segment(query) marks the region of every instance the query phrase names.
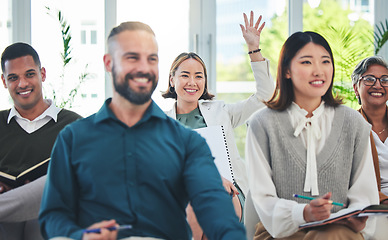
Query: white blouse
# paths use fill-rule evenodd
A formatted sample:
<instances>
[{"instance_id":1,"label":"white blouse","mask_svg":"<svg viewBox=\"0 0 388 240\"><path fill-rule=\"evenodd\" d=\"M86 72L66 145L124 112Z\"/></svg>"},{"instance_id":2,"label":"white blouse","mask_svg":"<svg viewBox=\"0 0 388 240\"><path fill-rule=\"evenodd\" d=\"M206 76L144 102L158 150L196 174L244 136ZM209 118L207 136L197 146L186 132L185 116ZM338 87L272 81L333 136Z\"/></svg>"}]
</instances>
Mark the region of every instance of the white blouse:
<instances>
[{"instance_id":1,"label":"white blouse","mask_svg":"<svg viewBox=\"0 0 388 240\"><path fill-rule=\"evenodd\" d=\"M305 117L308 113L307 111L299 107L296 103L292 103L291 107L287 109L291 120L291 126L295 129L294 136L296 137L300 136L304 145L307 150L307 161L305 181L304 192L312 192L312 196L319 196L318 184L317 179L316 156L323 148L326 140L331 130L331 126L334 116L334 108L325 108L324 101L322 101L319 107L313 111L313 116L309 118ZM321 131L322 128L325 131Z\"/></svg>"},{"instance_id":2,"label":"white blouse","mask_svg":"<svg viewBox=\"0 0 388 240\"><path fill-rule=\"evenodd\" d=\"M382 142L378 136L379 135L372 130L372 134L374 139L375 144L378 155L380 171L381 183L381 192L385 194L386 195L388 195L388 141Z\"/></svg>"}]
</instances>

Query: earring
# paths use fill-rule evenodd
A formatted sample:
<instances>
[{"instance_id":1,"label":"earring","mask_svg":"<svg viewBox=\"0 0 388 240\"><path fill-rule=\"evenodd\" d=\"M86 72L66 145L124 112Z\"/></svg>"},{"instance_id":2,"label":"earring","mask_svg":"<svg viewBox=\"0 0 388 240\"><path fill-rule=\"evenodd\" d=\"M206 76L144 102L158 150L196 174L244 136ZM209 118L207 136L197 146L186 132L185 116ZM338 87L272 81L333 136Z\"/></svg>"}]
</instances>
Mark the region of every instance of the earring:
<instances>
[{"instance_id":1,"label":"earring","mask_svg":"<svg viewBox=\"0 0 388 240\"><path fill-rule=\"evenodd\" d=\"M172 86L169 87L169 92L172 93L176 92L175 91L175 88Z\"/></svg>"},{"instance_id":2,"label":"earring","mask_svg":"<svg viewBox=\"0 0 388 240\"><path fill-rule=\"evenodd\" d=\"M360 96L357 95L356 97L358 101L359 105L361 105L361 100Z\"/></svg>"}]
</instances>

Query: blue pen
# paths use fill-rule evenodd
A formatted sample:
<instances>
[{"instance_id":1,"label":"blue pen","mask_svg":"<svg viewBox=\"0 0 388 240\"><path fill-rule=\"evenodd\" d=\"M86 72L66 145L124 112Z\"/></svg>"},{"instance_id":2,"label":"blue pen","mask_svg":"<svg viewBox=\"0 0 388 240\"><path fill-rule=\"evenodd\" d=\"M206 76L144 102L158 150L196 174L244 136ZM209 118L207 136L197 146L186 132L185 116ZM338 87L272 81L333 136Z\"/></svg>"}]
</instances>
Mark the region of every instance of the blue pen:
<instances>
[{"instance_id":1,"label":"blue pen","mask_svg":"<svg viewBox=\"0 0 388 240\"><path fill-rule=\"evenodd\" d=\"M299 198L310 200L314 200L316 198L305 196L300 195L296 194L293 194L294 197ZM335 205L344 207L345 205L346 204L334 202L331 200L329 200L329 203Z\"/></svg>"},{"instance_id":2,"label":"blue pen","mask_svg":"<svg viewBox=\"0 0 388 240\"><path fill-rule=\"evenodd\" d=\"M121 226L116 227L118 226L106 227L105 229L109 230L110 231L127 229L132 229L132 225L119 225ZM82 232L87 233L99 233L101 232L101 228L96 228L94 229L86 229Z\"/></svg>"}]
</instances>

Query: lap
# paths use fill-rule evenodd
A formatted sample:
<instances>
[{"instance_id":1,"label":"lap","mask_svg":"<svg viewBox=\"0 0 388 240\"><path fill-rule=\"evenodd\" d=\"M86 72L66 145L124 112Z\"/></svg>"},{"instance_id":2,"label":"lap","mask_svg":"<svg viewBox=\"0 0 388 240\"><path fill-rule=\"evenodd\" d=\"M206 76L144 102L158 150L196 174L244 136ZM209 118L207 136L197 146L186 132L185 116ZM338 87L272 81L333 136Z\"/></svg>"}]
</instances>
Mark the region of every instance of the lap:
<instances>
[{"instance_id":1,"label":"lap","mask_svg":"<svg viewBox=\"0 0 388 240\"><path fill-rule=\"evenodd\" d=\"M329 239L334 240L362 240L364 239L361 233L356 233L344 225L334 224L313 228L306 230L301 230L297 232L290 236L282 238L277 238L275 239L288 240L325 240ZM254 240L269 240L274 239L265 229L262 223L260 221L256 226L256 230Z\"/></svg>"},{"instance_id":2,"label":"lap","mask_svg":"<svg viewBox=\"0 0 388 240\"><path fill-rule=\"evenodd\" d=\"M43 240L43 237L42 237L40 232L39 223L37 219L36 219L24 222L10 223L0 223L0 239L15 240L33 239L36 240Z\"/></svg>"}]
</instances>

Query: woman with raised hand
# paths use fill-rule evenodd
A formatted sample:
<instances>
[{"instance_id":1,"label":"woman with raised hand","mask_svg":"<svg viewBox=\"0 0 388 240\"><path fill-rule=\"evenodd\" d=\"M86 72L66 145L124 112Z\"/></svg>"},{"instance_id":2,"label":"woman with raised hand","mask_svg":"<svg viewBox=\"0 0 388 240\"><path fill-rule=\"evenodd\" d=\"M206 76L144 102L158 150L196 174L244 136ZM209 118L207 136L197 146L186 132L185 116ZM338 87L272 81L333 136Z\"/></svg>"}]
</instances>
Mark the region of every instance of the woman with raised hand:
<instances>
[{"instance_id":1,"label":"woman with raised hand","mask_svg":"<svg viewBox=\"0 0 388 240\"><path fill-rule=\"evenodd\" d=\"M360 231L365 228L367 218L346 218L336 223L299 231L299 225L329 218L332 212L341 211L341 207L332 205L333 201L346 204L350 208L358 208L378 203L378 194L374 172L369 137L370 127L358 112L340 104L343 102L333 95L334 64L332 51L326 40L320 35L314 32L296 32L289 37L283 46L280 54L275 91L271 99L266 102L267 107L254 114L249 120L246 144L246 156L248 169L249 187L254 207L261 221L256 226L255 240L279 238L288 239L364 239ZM311 201L292 197L295 194L315 198Z\"/></svg>"},{"instance_id":2,"label":"woman with raised hand","mask_svg":"<svg viewBox=\"0 0 388 240\"><path fill-rule=\"evenodd\" d=\"M172 64L169 75L169 83L168 88L163 94L163 98L172 98L176 100L171 110L167 112L169 116L179 121L183 124L193 129L205 127L209 126L222 125L225 130L227 144L229 148L231 162L235 180L235 186L223 177L224 186L228 192L232 194L237 215L242 219L242 211L245 199L244 194L248 191L245 162L240 158L237 147L235 142L233 129L242 124L256 111L265 106L262 100L268 100L272 94L274 89L274 84L269 72L269 61L263 57L260 51L260 35L265 24L260 24L262 18L261 15L254 24L254 15L251 11L249 22L247 15L243 13L245 26L240 24L243 36L248 47L248 53L251 60L251 65L256 83L256 92L247 99L241 101L233 104L227 104L223 101L213 100L214 96L208 90L208 83L206 67L200 56L193 52L187 53L182 53L176 58ZM202 239L202 231L199 226L195 227L195 217L191 218L189 206L188 219L193 231L193 235L194 239Z\"/></svg>"}]
</instances>

